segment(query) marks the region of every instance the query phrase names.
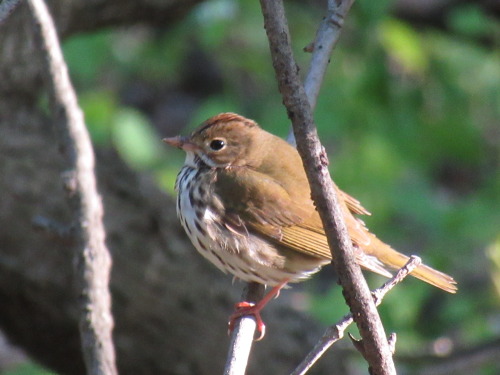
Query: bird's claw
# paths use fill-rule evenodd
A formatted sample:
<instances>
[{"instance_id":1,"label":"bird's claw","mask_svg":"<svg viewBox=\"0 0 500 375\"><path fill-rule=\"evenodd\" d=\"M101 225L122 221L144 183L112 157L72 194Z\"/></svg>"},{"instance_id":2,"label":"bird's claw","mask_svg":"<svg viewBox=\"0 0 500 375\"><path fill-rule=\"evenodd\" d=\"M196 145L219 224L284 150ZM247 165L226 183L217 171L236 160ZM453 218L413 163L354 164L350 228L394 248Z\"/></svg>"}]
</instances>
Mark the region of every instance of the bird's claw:
<instances>
[{"instance_id":1,"label":"bird's claw","mask_svg":"<svg viewBox=\"0 0 500 375\"><path fill-rule=\"evenodd\" d=\"M257 328L259 335L254 341L260 341L265 335L265 325L261 317L260 313L262 306L257 305L253 303L243 301L235 304L235 310L229 319L228 326L228 335L235 329L236 320L244 316L253 315L256 321Z\"/></svg>"}]
</instances>

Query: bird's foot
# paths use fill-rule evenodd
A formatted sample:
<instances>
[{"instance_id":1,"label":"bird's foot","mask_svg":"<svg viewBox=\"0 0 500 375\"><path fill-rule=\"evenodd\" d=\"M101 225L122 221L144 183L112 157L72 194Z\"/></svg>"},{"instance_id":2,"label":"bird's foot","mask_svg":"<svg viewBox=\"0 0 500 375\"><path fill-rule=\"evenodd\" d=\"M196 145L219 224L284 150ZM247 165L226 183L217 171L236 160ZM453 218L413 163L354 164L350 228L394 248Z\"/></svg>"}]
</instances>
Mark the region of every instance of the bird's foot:
<instances>
[{"instance_id":1,"label":"bird's foot","mask_svg":"<svg viewBox=\"0 0 500 375\"><path fill-rule=\"evenodd\" d=\"M260 341L264 337L265 333L265 325L261 317L261 311L265 305L260 305L260 303L255 304L250 302L243 301L235 304L235 310L231 316L230 315L228 326L229 324L228 332L230 333L234 330L237 319L238 319L244 316L253 315L256 321L256 328L259 334L255 341Z\"/></svg>"},{"instance_id":2,"label":"bird's foot","mask_svg":"<svg viewBox=\"0 0 500 375\"><path fill-rule=\"evenodd\" d=\"M265 325L261 317L260 313L262 309L266 306L269 301L278 296L280 291L287 283L289 279L285 279L279 284L274 287L257 303L248 302L244 301L236 304L234 313L230 316L228 326L229 324L228 333L230 333L234 330L237 319L247 315L253 315L255 318L257 326L256 328L259 334L259 335L256 341L260 341L264 337L265 333Z\"/></svg>"}]
</instances>

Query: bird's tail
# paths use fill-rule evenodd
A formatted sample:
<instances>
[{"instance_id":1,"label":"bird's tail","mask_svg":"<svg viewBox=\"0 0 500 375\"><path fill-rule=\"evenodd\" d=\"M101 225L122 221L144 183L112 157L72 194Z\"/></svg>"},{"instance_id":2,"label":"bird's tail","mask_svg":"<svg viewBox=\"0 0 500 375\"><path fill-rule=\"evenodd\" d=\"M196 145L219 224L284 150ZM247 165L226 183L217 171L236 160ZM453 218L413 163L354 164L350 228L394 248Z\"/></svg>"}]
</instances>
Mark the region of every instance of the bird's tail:
<instances>
[{"instance_id":1,"label":"bird's tail","mask_svg":"<svg viewBox=\"0 0 500 375\"><path fill-rule=\"evenodd\" d=\"M398 269L404 266L410 258L398 252L377 238L376 236L372 235L373 237L370 245L363 249L366 254L373 256L376 258L386 266L394 269ZM450 293L456 293L457 291L456 281L450 276L423 264L412 271L411 275L425 282Z\"/></svg>"}]
</instances>

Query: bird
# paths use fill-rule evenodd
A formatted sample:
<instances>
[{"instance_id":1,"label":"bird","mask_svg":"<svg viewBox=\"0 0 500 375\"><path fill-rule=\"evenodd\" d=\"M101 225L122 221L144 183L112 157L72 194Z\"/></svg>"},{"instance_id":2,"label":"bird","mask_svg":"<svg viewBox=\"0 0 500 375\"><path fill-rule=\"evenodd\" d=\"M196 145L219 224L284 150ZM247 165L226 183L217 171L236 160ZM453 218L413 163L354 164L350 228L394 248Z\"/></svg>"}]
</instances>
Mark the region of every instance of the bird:
<instances>
[{"instance_id":1,"label":"bird","mask_svg":"<svg viewBox=\"0 0 500 375\"><path fill-rule=\"evenodd\" d=\"M234 321L241 316L250 314L255 316L261 339L266 329L259 314L262 309L285 285L307 279L325 265L331 263L332 257L321 220L311 197L311 192L302 161L296 149L284 140L262 129L256 122L235 113L222 113L208 119L189 135L164 138L163 142L187 152L185 162L177 176L175 186L177 193L176 210L182 226L198 252L222 271L244 281L260 283L273 288L262 300L255 304L244 301L236 305L236 310L230 320L230 329L234 328ZM357 262L362 268L390 278L390 270L400 269L410 259L395 250L372 234L358 215L371 215L358 200L341 190L334 184L343 216L351 239ZM452 294L457 291L456 281L450 276L421 263L410 275Z\"/></svg>"}]
</instances>

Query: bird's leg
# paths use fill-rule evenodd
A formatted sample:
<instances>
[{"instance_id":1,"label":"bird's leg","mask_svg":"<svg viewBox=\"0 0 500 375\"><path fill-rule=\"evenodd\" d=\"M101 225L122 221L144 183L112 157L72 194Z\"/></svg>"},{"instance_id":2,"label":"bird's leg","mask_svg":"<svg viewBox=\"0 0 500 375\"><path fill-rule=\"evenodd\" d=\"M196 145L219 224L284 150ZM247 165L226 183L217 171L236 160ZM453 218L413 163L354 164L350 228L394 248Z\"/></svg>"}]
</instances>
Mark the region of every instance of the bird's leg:
<instances>
[{"instance_id":1,"label":"bird's leg","mask_svg":"<svg viewBox=\"0 0 500 375\"><path fill-rule=\"evenodd\" d=\"M255 318L257 326L257 330L259 333L259 337L255 340L257 341L261 340L265 334L265 325L261 317L260 313L262 309L266 306L268 302L279 295L281 289L288 283L289 279L286 279L279 284L273 287L260 301L256 303L243 301L235 304L235 310L229 319L229 332L233 331L237 319L243 316L249 315L253 315Z\"/></svg>"}]
</instances>

